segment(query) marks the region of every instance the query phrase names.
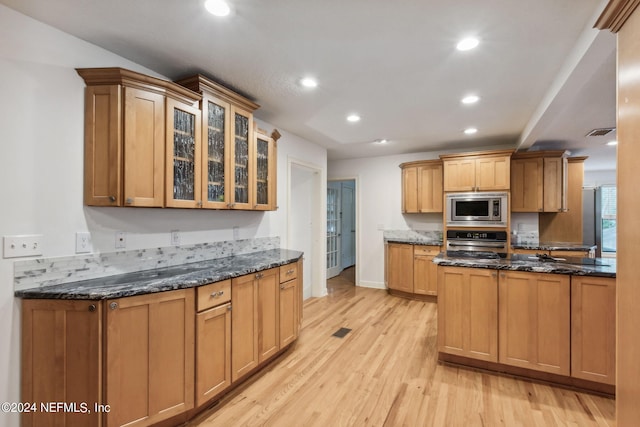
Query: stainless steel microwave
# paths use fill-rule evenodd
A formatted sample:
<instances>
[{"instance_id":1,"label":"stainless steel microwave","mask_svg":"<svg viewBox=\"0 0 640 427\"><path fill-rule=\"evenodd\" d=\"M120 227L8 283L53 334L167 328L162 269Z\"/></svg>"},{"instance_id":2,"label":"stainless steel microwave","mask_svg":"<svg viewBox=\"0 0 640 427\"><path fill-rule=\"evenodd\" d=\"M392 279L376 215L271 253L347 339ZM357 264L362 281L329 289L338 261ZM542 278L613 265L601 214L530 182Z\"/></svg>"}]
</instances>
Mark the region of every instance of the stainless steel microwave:
<instances>
[{"instance_id":1,"label":"stainless steel microwave","mask_svg":"<svg viewBox=\"0 0 640 427\"><path fill-rule=\"evenodd\" d=\"M508 197L506 192L476 192L472 193L450 193L446 195L446 212L447 226L500 227L507 227L508 207Z\"/></svg>"}]
</instances>

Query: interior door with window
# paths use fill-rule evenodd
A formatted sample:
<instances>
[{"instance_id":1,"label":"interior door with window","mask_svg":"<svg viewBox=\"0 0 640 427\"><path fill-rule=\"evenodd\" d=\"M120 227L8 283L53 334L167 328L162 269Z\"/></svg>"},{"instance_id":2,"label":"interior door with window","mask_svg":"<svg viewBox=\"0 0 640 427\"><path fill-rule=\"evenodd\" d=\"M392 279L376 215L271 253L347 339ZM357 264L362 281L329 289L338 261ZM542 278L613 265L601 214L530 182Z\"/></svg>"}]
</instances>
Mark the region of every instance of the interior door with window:
<instances>
[{"instance_id":1,"label":"interior door with window","mask_svg":"<svg viewBox=\"0 0 640 427\"><path fill-rule=\"evenodd\" d=\"M327 186L327 264L327 279L338 275L342 270L340 257L341 223L340 213L341 191L341 184L338 182L329 182Z\"/></svg>"}]
</instances>

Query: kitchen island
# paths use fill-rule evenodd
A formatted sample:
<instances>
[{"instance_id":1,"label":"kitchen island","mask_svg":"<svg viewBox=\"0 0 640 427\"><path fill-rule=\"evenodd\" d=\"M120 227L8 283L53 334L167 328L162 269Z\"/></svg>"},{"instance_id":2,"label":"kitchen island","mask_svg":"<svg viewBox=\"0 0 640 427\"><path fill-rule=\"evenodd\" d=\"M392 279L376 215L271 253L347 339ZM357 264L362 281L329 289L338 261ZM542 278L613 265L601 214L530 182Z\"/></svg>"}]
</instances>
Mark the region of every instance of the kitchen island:
<instances>
[{"instance_id":1,"label":"kitchen island","mask_svg":"<svg viewBox=\"0 0 640 427\"><path fill-rule=\"evenodd\" d=\"M149 426L162 421L170 425L182 424L290 348L297 338L302 315L302 252L282 249L271 249L162 268L16 291L15 295L22 298L22 344L21 401L26 402L63 402L69 405L83 403L87 410L56 412L30 412L22 414L22 425L118 426L123 425Z\"/></svg>"},{"instance_id":2,"label":"kitchen island","mask_svg":"<svg viewBox=\"0 0 640 427\"><path fill-rule=\"evenodd\" d=\"M438 255L433 261L438 267L438 342L439 360L506 373L613 395L615 391L615 285L616 268L614 259L557 257L513 254L501 257L491 253L471 253L449 252Z\"/></svg>"}]
</instances>

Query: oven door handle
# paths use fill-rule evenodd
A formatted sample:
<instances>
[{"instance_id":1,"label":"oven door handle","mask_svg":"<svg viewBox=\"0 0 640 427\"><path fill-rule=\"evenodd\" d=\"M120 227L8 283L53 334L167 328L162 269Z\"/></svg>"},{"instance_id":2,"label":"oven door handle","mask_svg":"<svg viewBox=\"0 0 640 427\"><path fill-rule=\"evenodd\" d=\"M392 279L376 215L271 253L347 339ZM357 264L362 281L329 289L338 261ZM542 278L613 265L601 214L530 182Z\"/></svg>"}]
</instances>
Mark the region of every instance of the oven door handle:
<instances>
[{"instance_id":1,"label":"oven door handle","mask_svg":"<svg viewBox=\"0 0 640 427\"><path fill-rule=\"evenodd\" d=\"M506 247L504 243L496 242L467 242L463 243L457 242L450 242L449 240L448 245L452 246L465 247L481 247L498 248L502 248Z\"/></svg>"}]
</instances>

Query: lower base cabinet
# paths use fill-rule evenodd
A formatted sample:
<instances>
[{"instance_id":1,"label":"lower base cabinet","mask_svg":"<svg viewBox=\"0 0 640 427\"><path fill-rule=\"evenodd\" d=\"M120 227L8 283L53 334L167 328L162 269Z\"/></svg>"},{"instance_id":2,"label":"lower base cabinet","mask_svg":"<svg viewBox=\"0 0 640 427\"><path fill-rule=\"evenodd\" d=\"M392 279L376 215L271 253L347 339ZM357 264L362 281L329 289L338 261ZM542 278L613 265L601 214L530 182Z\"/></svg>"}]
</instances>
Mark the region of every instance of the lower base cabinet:
<instances>
[{"instance_id":1,"label":"lower base cabinet","mask_svg":"<svg viewBox=\"0 0 640 427\"><path fill-rule=\"evenodd\" d=\"M190 410L194 407L194 339L195 298L193 289L181 290L129 297L106 301L105 390L105 402L113 409L105 414L105 426L146 426Z\"/></svg>"},{"instance_id":2,"label":"lower base cabinet","mask_svg":"<svg viewBox=\"0 0 640 427\"><path fill-rule=\"evenodd\" d=\"M22 349L21 402L61 402L70 405L66 410L27 412L22 413L21 425L28 427L53 426L93 427L132 426L149 426L188 412L211 401L229 388L231 384L259 367L259 281L254 274L230 280L194 288L101 301L67 300L22 300ZM301 295L302 261L262 272L275 296L266 298L265 302L274 306L260 314L269 316L269 346L277 348L263 362L293 342L298 336L301 317Z\"/></svg>"},{"instance_id":3,"label":"lower base cabinet","mask_svg":"<svg viewBox=\"0 0 640 427\"><path fill-rule=\"evenodd\" d=\"M425 296L437 296L437 266L432 262L434 257L440 253L440 246L426 245L420 245L397 243L388 243L386 246L386 260L385 271L386 285L391 292L396 291L402 296L411 296L411 293L414 297Z\"/></svg>"},{"instance_id":4,"label":"lower base cabinet","mask_svg":"<svg viewBox=\"0 0 640 427\"><path fill-rule=\"evenodd\" d=\"M570 276L566 275L509 271L499 273L499 362L508 365L568 376L570 372Z\"/></svg>"}]
</instances>

